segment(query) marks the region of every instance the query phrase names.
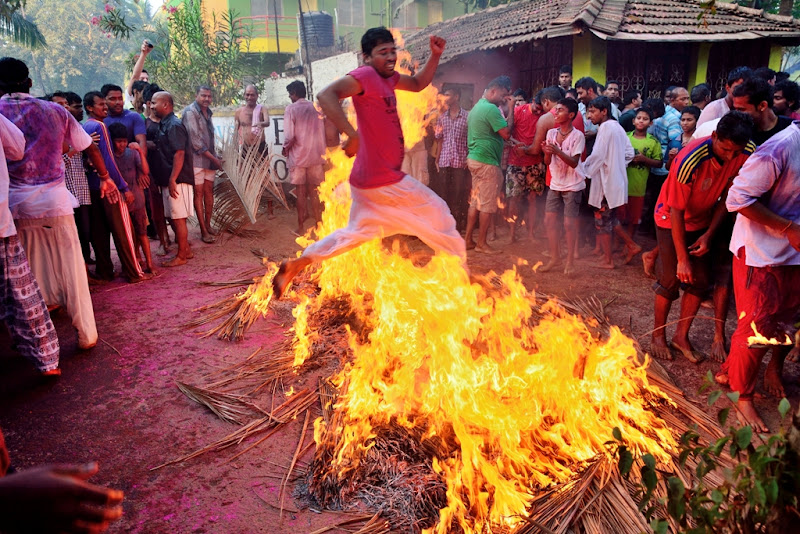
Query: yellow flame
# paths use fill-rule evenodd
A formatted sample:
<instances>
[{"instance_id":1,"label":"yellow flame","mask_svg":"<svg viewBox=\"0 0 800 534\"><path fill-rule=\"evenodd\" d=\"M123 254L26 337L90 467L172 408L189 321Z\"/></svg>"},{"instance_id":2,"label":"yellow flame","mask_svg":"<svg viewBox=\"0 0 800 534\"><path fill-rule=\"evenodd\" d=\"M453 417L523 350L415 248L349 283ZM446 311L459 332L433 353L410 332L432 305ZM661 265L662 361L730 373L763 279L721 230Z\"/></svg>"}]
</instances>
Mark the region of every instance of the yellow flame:
<instances>
[{"instance_id":1,"label":"yellow flame","mask_svg":"<svg viewBox=\"0 0 800 534\"><path fill-rule=\"evenodd\" d=\"M307 320L328 298L348 298L353 312L369 333L365 339L347 330L352 359L332 381L342 390L336 409L343 414L339 428L327 428L321 418L315 422L315 440L320 444L326 431L339 437L331 468L341 477L357 467L382 427L391 423L424 431L425 436L440 436L457 444L456 453L433 460L433 467L447 482L447 506L440 511L440 521L430 532L444 534L457 525L466 533L488 533L517 524L525 513L534 489L572 476L587 460L604 453L614 427L621 427L628 447L637 452L648 451L664 462L674 442L669 428L648 409L650 403L667 397L648 383L646 368L650 360L640 363L633 342L614 327L606 341L597 339L591 324L569 314L554 303L546 303L534 316L535 298L524 286L514 268L498 276L500 285L471 283L458 258L438 254L422 267L401 255L398 246L386 251L378 239L321 263L313 275L321 290L315 295L302 295L294 311L295 365L306 362L317 334ZM319 193L325 207L321 223L298 242L303 246L348 224L350 205L348 178L352 163L338 148L328 154L331 165ZM436 90L397 94L407 145L420 138L436 96ZM264 299L264 307L272 296L269 283L264 294L251 293L245 298Z\"/></svg>"},{"instance_id":2,"label":"yellow flame","mask_svg":"<svg viewBox=\"0 0 800 534\"><path fill-rule=\"evenodd\" d=\"M781 341L774 337L769 339L763 335L757 330L754 320L750 325L754 333L754 335L747 338L748 345L777 345L790 346L794 344L790 337L785 333L785 340Z\"/></svg>"},{"instance_id":3,"label":"yellow flame","mask_svg":"<svg viewBox=\"0 0 800 534\"><path fill-rule=\"evenodd\" d=\"M537 261L537 262L532 268L533 272L535 273L537 272L539 268L543 266L543 262L541 261Z\"/></svg>"}]
</instances>

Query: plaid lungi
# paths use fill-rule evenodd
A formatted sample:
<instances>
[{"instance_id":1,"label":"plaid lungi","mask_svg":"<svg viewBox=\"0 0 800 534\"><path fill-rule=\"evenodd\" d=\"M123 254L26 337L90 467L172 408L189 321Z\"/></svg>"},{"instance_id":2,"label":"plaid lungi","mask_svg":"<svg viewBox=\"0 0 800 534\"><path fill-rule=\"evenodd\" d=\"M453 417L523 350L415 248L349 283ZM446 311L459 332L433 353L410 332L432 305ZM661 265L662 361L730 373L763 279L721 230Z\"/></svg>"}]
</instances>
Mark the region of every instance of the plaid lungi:
<instances>
[{"instance_id":1,"label":"plaid lungi","mask_svg":"<svg viewBox=\"0 0 800 534\"><path fill-rule=\"evenodd\" d=\"M58 368L60 347L56 332L37 282L32 273L18 235L0 238L0 317L6 324L18 351L26 357L32 360L41 372Z\"/></svg>"}]
</instances>

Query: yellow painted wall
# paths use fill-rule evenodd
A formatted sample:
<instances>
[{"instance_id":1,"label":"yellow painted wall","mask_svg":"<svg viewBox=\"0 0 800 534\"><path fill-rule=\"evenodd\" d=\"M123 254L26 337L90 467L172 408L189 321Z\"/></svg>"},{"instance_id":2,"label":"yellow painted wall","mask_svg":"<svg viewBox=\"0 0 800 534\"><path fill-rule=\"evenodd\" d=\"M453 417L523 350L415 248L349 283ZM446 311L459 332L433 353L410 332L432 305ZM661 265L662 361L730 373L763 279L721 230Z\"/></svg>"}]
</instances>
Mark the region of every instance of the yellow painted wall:
<instances>
[{"instance_id":1,"label":"yellow painted wall","mask_svg":"<svg viewBox=\"0 0 800 534\"><path fill-rule=\"evenodd\" d=\"M263 38L253 38L250 42L249 52L277 52L277 46L275 38L271 37L269 39L261 37ZM299 39L295 36L290 36L285 38L281 35L280 42L280 49L281 53L295 53L299 47Z\"/></svg>"},{"instance_id":2,"label":"yellow painted wall","mask_svg":"<svg viewBox=\"0 0 800 534\"><path fill-rule=\"evenodd\" d=\"M705 83L707 79L707 74L709 58L711 47L711 43L701 43L695 47L691 61L690 68L689 89L701 83Z\"/></svg>"},{"instance_id":3,"label":"yellow painted wall","mask_svg":"<svg viewBox=\"0 0 800 534\"><path fill-rule=\"evenodd\" d=\"M775 71L781 71L782 62L783 54L783 47L780 45L771 44L770 49L770 53L768 67Z\"/></svg>"},{"instance_id":4,"label":"yellow painted wall","mask_svg":"<svg viewBox=\"0 0 800 534\"><path fill-rule=\"evenodd\" d=\"M589 76L593 78L597 83L606 84L606 67L607 63L606 42L593 35L591 32L586 31L582 34L573 36L573 60L572 64L573 72L573 82L582 77Z\"/></svg>"}]
</instances>

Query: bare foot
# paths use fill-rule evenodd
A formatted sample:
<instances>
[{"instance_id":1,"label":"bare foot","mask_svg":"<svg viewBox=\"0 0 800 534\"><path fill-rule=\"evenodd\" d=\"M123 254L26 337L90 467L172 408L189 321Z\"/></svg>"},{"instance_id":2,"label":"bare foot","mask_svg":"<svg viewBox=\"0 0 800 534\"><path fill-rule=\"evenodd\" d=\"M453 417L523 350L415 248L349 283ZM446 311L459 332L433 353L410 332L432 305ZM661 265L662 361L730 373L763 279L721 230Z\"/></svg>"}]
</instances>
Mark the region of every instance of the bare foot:
<instances>
[{"instance_id":1,"label":"bare foot","mask_svg":"<svg viewBox=\"0 0 800 534\"><path fill-rule=\"evenodd\" d=\"M750 425L755 432L762 433L769 432L768 428L760 417L752 401L740 399L737 403L738 410L737 413L737 417L741 425L744 426Z\"/></svg>"},{"instance_id":2,"label":"bare foot","mask_svg":"<svg viewBox=\"0 0 800 534\"><path fill-rule=\"evenodd\" d=\"M293 260L285 260L281 265L278 271L272 281L274 299L279 299L283 296L290 285L294 277L304 268L312 262L306 258L301 257Z\"/></svg>"},{"instance_id":3,"label":"bare foot","mask_svg":"<svg viewBox=\"0 0 800 534\"><path fill-rule=\"evenodd\" d=\"M666 339L661 337L653 337L651 341L650 355L655 358L670 361L674 359L673 355L669 347L667 346Z\"/></svg>"},{"instance_id":4,"label":"bare foot","mask_svg":"<svg viewBox=\"0 0 800 534\"><path fill-rule=\"evenodd\" d=\"M654 251L649 251L642 254L642 257L644 272L646 276L652 279L656 279L655 270L655 265L656 257Z\"/></svg>"},{"instance_id":5,"label":"bare foot","mask_svg":"<svg viewBox=\"0 0 800 534\"><path fill-rule=\"evenodd\" d=\"M772 359L765 370L764 381L764 388L768 394L779 399L780 399L786 396L782 381L782 370L776 365L772 364ZM775 358L774 354L771 358Z\"/></svg>"},{"instance_id":6,"label":"bare foot","mask_svg":"<svg viewBox=\"0 0 800 534\"><path fill-rule=\"evenodd\" d=\"M787 354L786 361L792 362L794 363L798 362L799 359L800 361L800 347L796 346Z\"/></svg>"},{"instance_id":7,"label":"bare foot","mask_svg":"<svg viewBox=\"0 0 800 534\"><path fill-rule=\"evenodd\" d=\"M476 243L473 241L467 241L466 244L466 250L471 250L475 248L476 247Z\"/></svg>"},{"instance_id":8,"label":"bare foot","mask_svg":"<svg viewBox=\"0 0 800 534\"><path fill-rule=\"evenodd\" d=\"M594 264L595 267L603 269L611 270L615 269L615 265L614 265L613 261L611 262L603 262L596 264Z\"/></svg>"},{"instance_id":9,"label":"bare foot","mask_svg":"<svg viewBox=\"0 0 800 534\"><path fill-rule=\"evenodd\" d=\"M726 348L724 339L717 339L715 338L712 343L709 354L709 357L713 360L721 363L725 361L728 351Z\"/></svg>"},{"instance_id":10,"label":"bare foot","mask_svg":"<svg viewBox=\"0 0 800 534\"><path fill-rule=\"evenodd\" d=\"M678 341L674 340L670 344L670 348L678 351L689 361L696 364L701 362L706 357L700 352L695 350L688 341Z\"/></svg>"},{"instance_id":11,"label":"bare foot","mask_svg":"<svg viewBox=\"0 0 800 534\"><path fill-rule=\"evenodd\" d=\"M567 275L573 274L576 271L572 262L567 262L564 269L564 274Z\"/></svg>"},{"instance_id":12,"label":"bare foot","mask_svg":"<svg viewBox=\"0 0 800 534\"><path fill-rule=\"evenodd\" d=\"M474 248L475 252L476 252L489 255L493 255L501 253L501 250L490 247L487 245L482 246L478 245Z\"/></svg>"},{"instance_id":13,"label":"bare foot","mask_svg":"<svg viewBox=\"0 0 800 534\"><path fill-rule=\"evenodd\" d=\"M550 271L556 267L560 262L557 258L551 258L546 264L538 269L538 272L546 272Z\"/></svg>"},{"instance_id":14,"label":"bare foot","mask_svg":"<svg viewBox=\"0 0 800 534\"><path fill-rule=\"evenodd\" d=\"M638 254L642 251L642 246L637 245L633 247L626 247L626 254L623 260L623 264L625 265L629 264L632 259Z\"/></svg>"},{"instance_id":15,"label":"bare foot","mask_svg":"<svg viewBox=\"0 0 800 534\"><path fill-rule=\"evenodd\" d=\"M596 246L591 252L590 254L593 256L599 256L603 254L602 249L598 246Z\"/></svg>"},{"instance_id":16,"label":"bare foot","mask_svg":"<svg viewBox=\"0 0 800 534\"><path fill-rule=\"evenodd\" d=\"M170 260L163 263L162 264L163 267L174 267L186 264L187 260L180 257L181 256L176 256Z\"/></svg>"}]
</instances>

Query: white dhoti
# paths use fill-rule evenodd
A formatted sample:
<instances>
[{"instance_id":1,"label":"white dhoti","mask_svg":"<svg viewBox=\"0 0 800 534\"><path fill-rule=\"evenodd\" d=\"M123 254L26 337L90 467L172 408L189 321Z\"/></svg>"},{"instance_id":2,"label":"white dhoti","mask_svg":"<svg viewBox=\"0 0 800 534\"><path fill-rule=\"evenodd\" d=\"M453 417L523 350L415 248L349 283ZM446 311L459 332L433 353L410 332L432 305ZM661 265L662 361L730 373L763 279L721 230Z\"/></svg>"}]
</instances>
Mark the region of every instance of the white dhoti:
<instances>
[{"instance_id":1,"label":"white dhoti","mask_svg":"<svg viewBox=\"0 0 800 534\"><path fill-rule=\"evenodd\" d=\"M399 183L368 189L351 187L352 202L348 225L304 249L303 256L316 262L344 253L370 240L400 234L416 236L437 252L443 252L458 256L466 266L466 243L456 229L456 223L446 203L430 189L407 174Z\"/></svg>"},{"instance_id":2,"label":"white dhoti","mask_svg":"<svg viewBox=\"0 0 800 534\"><path fill-rule=\"evenodd\" d=\"M38 283L47 306L59 305L65 308L78 332L78 347L89 347L97 342L98 337L86 270L76 226L72 215L35 219L16 219L15 223L19 237L27 256L32 271Z\"/></svg>"}]
</instances>

